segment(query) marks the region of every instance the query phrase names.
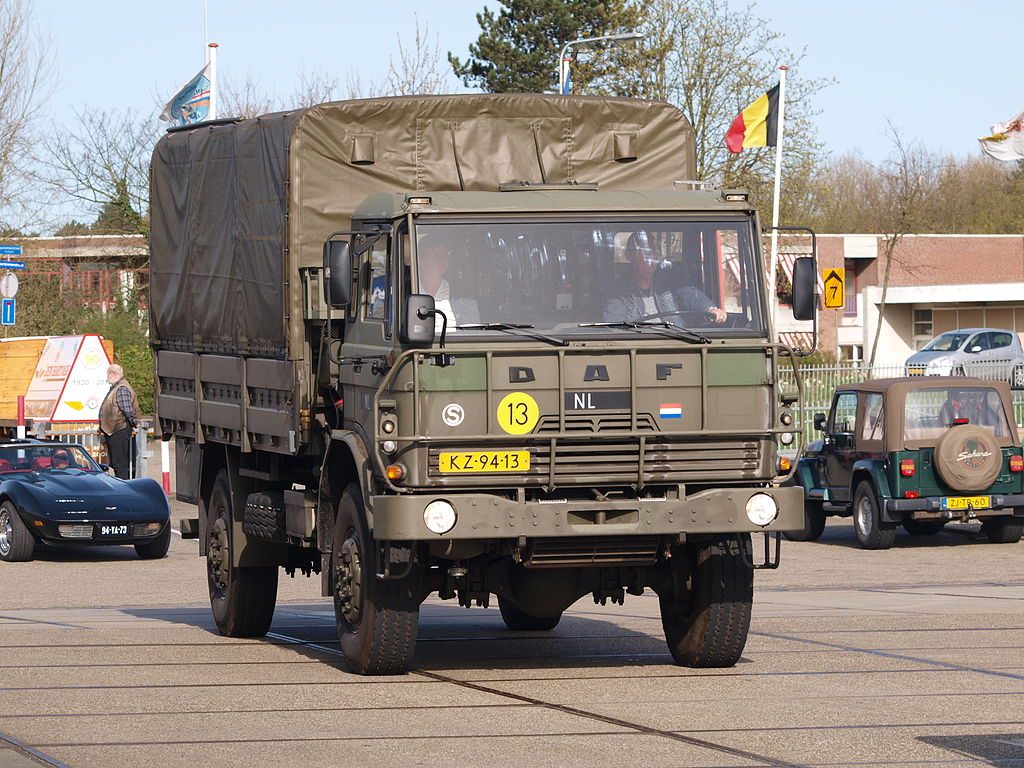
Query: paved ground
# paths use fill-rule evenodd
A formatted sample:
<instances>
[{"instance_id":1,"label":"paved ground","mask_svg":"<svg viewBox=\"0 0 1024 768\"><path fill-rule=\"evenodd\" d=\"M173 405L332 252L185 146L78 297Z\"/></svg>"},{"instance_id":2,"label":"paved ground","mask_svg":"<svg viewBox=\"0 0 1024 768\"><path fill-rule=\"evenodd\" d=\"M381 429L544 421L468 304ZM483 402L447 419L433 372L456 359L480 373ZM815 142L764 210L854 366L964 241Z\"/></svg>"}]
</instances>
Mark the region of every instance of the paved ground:
<instances>
[{"instance_id":1,"label":"paved ground","mask_svg":"<svg viewBox=\"0 0 1024 768\"><path fill-rule=\"evenodd\" d=\"M552 633L509 633L495 608L467 610L431 599L423 608L413 673L398 678L369 679L349 674L338 650L330 604L319 597L316 580L283 578L272 634L264 640L233 640L217 636L206 601L205 571L196 542L174 538L169 558L153 563L117 547L43 553L34 563L0 565L0 768L52 765L112 768L153 764L238 766L553 765L735 766L1024 765L1024 545L989 545L972 526L956 526L922 542L901 534L894 549L880 553L857 549L850 526L834 520L820 543L784 543L782 569L758 574L752 631L741 663L729 670L688 670L671 665L661 634L656 597L631 597L624 607L577 603Z\"/></svg>"}]
</instances>

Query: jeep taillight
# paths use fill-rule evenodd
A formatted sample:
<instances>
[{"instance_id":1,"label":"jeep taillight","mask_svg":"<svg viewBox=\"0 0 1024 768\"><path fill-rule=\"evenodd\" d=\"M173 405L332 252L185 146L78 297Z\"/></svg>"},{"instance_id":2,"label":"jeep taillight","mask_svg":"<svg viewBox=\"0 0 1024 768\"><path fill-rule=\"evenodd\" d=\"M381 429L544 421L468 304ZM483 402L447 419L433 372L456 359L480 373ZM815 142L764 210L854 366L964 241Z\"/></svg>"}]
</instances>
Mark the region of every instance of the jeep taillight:
<instances>
[{"instance_id":1,"label":"jeep taillight","mask_svg":"<svg viewBox=\"0 0 1024 768\"><path fill-rule=\"evenodd\" d=\"M919 498L919 491L906 491L904 494L904 498L913 499Z\"/></svg>"},{"instance_id":2,"label":"jeep taillight","mask_svg":"<svg viewBox=\"0 0 1024 768\"><path fill-rule=\"evenodd\" d=\"M1024 458L1020 455L1011 455L1009 461L1009 467L1012 472L1019 472L1024 471Z\"/></svg>"},{"instance_id":3,"label":"jeep taillight","mask_svg":"<svg viewBox=\"0 0 1024 768\"><path fill-rule=\"evenodd\" d=\"M900 463L900 469L901 475L908 477L913 476L916 470L915 465L915 461L912 459L903 459Z\"/></svg>"}]
</instances>

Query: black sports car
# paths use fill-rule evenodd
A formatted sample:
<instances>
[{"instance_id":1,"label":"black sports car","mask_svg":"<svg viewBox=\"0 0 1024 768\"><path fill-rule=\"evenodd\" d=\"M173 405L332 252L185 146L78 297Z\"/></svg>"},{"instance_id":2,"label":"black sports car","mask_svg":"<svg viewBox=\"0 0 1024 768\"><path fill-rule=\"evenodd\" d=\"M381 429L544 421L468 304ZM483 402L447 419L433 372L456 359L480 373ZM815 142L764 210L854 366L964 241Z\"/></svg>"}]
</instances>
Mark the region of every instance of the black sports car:
<instances>
[{"instance_id":1,"label":"black sports car","mask_svg":"<svg viewBox=\"0 0 1024 768\"><path fill-rule=\"evenodd\" d=\"M32 558L37 541L71 544L132 544L141 558L154 559L166 556L171 536L168 502L160 485L149 477L124 481L108 475L79 445L28 439L0 441L0 559L7 561L26 561Z\"/></svg>"}]
</instances>

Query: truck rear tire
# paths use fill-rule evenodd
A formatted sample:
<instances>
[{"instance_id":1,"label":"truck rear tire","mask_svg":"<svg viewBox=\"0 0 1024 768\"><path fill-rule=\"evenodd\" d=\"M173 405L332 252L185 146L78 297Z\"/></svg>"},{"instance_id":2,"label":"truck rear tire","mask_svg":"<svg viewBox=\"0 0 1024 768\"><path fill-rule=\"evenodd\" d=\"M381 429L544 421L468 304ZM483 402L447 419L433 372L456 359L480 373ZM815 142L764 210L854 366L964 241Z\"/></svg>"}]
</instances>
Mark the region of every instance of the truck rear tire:
<instances>
[{"instance_id":1,"label":"truck rear tire","mask_svg":"<svg viewBox=\"0 0 1024 768\"><path fill-rule=\"evenodd\" d=\"M687 545L675 549L669 566L672 570L673 587L659 594L663 627L670 651L677 664L692 667L729 667L735 665L741 657L748 634L753 596L753 569L749 563L750 535L744 533L735 535L721 535L711 540Z\"/></svg>"},{"instance_id":2,"label":"truck rear tire","mask_svg":"<svg viewBox=\"0 0 1024 768\"><path fill-rule=\"evenodd\" d=\"M412 661L418 628L419 603L416 574L417 565L403 578L382 580L377 577L377 544L368 529L360 490L358 484L350 484L344 491L335 520L331 561L335 615L341 648L352 671L364 675L390 675L406 673Z\"/></svg>"},{"instance_id":3,"label":"truck rear tire","mask_svg":"<svg viewBox=\"0 0 1024 768\"><path fill-rule=\"evenodd\" d=\"M561 612L552 616L535 616L524 611L507 599L499 595L498 600L499 609L503 620L508 630L513 631L546 631L554 629L559 622L562 616Z\"/></svg>"},{"instance_id":4,"label":"truck rear tire","mask_svg":"<svg viewBox=\"0 0 1024 768\"><path fill-rule=\"evenodd\" d=\"M208 544L207 557L209 594L214 617L220 634L231 637L260 637L266 634L272 622L276 601L278 574L278 566L237 567L233 563L234 531L230 485L226 470L220 470L215 480L207 507L208 515Z\"/></svg>"},{"instance_id":5,"label":"truck rear tire","mask_svg":"<svg viewBox=\"0 0 1024 768\"><path fill-rule=\"evenodd\" d=\"M1016 543L1020 541L1024 532L1024 523L1021 519L1009 516L1001 516L984 519L982 523L982 533L994 543Z\"/></svg>"},{"instance_id":6,"label":"truck rear tire","mask_svg":"<svg viewBox=\"0 0 1024 768\"><path fill-rule=\"evenodd\" d=\"M879 502L871 481L864 480L857 485L853 503L853 514L855 534L862 548L867 549L889 549L895 541L896 533L895 524L882 523Z\"/></svg>"},{"instance_id":7,"label":"truck rear tire","mask_svg":"<svg viewBox=\"0 0 1024 768\"><path fill-rule=\"evenodd\" d=\"M826 525L826 516L819 501L805 501L804 518L804 526L802 530L784 532L784 536L791 541L816 541L822 534Z\"/></svg>"}]
</instances>

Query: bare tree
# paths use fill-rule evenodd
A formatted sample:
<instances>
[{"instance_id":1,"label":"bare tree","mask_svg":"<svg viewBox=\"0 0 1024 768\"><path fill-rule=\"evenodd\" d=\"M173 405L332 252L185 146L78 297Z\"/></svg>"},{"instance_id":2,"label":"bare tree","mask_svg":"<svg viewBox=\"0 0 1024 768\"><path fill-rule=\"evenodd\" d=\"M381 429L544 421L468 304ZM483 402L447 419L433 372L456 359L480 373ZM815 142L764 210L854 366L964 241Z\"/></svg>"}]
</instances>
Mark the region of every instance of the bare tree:
<instances>
[{"instance_id":1,"label":"bare tree","mask_svg":"<svg viewBox=\"0 0 1024 768\"><path fill-rule=\"evenodd\" d=\"M275 98L265 92L253 78L251 74L247 74L244 81L238 85L230 81L225 81L220 88L218 95L218 112L220 117L253 117L275 111L279 108Z\"/></svg>"},{"instance_id":2,"label":"bare tree","mask_svg":"<svg viewBox=\"0 0 1024 768\"><path fill-rule=\"evenodd\" d=\"M697 159L696 178L751 189L763 209L771 200L774 159L773 150L748 149L736 155L729 153L723 140L735 116L777 82L779 65L790 68L787 80L784 170L787 183L808 177L823 159L823 149L815 134L811 96L832 81L802 79L798 73L805 51L791 51L782 44L783 34L774 30L770 22L754 14L754 5L736 8L726 0L645 0L642 5L641 41L594 50L594 61L602 56L618 65L593 68L608 74L588 80L590 69L577 64L576 92L647 98L674 103L685 113L695 130ZM783 207L783 220L791 220L790 206ZM806 190L801 190L798 199L806 198Z\"/></svg>"},{"instance_id":3,"label":"bare tree","mask_svg":"<svg viewBox=\"0 0 1024 768\"><path fill-rule=\"evenodd\" d=\"M898 248L904 236L913 232L917 221L935 187L937 169L928 154L918 147L907 144L893 124L888 122L888 133L893 145L893 155L886 163L877 169L879 181L869 210L875 232L884 235L883 248L884 269L878 319L868 364L869 369L874 367L881 329L885 315L886 301L893 263L898 261L904 268L913 271L913 266L897 258Z\"/></svg>"},{"instance_id":4,"label":"bare tree","mask_svg":"<svg viewBox=\"0 0 1024 768\"><path fill-rule=\"evenodd\" d=\"M12 218L26 218L26 212L21 210L26 190L32 180L31 169L32 155L36 138L33 129L52 83L54 74L47 51L48 45L33 28L31 18L33 9L31 0L0 0L0 217L0 230L17 227Z\"/></svg>"},{"instance_id":5,"label":"bare tree","mask_svg":"<svg viewBox=\"0 0 1024 768\"><path fill-rule=\"evenodd\" d=\"M140 118L135 112L113 113L100 110L77 111L78 125L73 129L60 130L45 141L43 163L46 168L44 180L64 195L97 208L99 212L114 214L126 232L148 235L148 167L153 144L161 133L153 118Z\"/></svg>"},{"instance_id":6,"label":"bare tree","mask_svg":"<svg viewBox=\"0 0 1024 768\"><path fill-rule=\"evenodd\" d=\"M432 44L429 38L429 27L425 24L421 28L417 15L415 32L414 45L411 50L405 48L399 35L397 39L399 56L397 63L394 58L389 59L389 72L386 83L386 90L394 95L435 94L443 92L447 73L439 69L441 55L438 35L434 36Z\"/></svg>"}]
</instances>

